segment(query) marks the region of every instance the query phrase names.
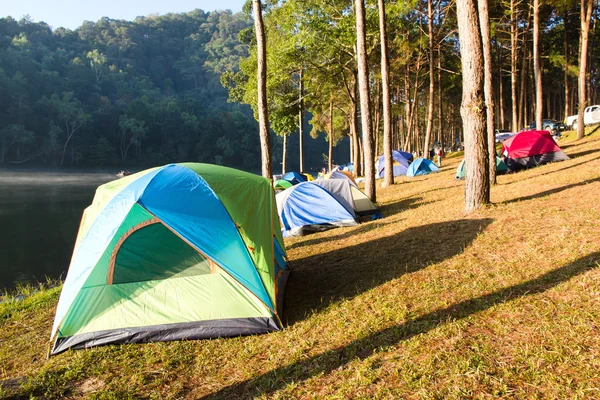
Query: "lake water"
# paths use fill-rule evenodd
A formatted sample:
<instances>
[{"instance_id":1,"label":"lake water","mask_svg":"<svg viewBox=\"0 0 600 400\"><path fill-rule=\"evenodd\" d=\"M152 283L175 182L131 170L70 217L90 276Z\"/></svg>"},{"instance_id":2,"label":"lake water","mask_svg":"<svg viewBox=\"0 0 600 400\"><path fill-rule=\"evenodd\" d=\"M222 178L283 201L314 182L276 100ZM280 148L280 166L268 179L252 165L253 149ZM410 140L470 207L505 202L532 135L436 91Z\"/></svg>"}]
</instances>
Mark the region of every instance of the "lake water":
<instances>
[{"instance_id":1,"label":"lake water","mask_svg":"<svg viewBox=\"0 0 600 400\"><path fill-rule=\"evenodd\" d=\"M91 204L97 186L116 178L114 174L89 173L52 173L12 172L0 171L0 292L9 288L14 288L17 284L44 281L46 277L57 278L65 278L83 210Z\"/></svg>"}]
</instances>

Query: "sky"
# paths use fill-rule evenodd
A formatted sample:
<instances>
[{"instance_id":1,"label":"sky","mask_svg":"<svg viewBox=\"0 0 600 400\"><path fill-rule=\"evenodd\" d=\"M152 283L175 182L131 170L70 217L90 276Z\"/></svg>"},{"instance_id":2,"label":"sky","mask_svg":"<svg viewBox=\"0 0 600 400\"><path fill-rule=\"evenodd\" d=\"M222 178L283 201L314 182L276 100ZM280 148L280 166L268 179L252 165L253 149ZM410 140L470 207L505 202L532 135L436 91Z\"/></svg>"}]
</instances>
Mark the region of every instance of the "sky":
<instances>
[{"instance_id":1,"label":"sky","mask_svg":"<svg viewBox=\"0 0 600 400\"><path fill-rule=\"evenodd\" d=\"M2 1L0 8L0 17L11 16L18 20L24 15L29 14L35 22L45 21L53 28L63 27L74 29L80 26L84 20L96 21L105 16L114 19L132 20L139 16L144 16L157 13L162 15L168 13L187 12L197 8L207 11L231 9L234 13L240 11L246 0L101 0L97 1L83 0L14 0L10 1Z\"/></svg>"}]
</instances>

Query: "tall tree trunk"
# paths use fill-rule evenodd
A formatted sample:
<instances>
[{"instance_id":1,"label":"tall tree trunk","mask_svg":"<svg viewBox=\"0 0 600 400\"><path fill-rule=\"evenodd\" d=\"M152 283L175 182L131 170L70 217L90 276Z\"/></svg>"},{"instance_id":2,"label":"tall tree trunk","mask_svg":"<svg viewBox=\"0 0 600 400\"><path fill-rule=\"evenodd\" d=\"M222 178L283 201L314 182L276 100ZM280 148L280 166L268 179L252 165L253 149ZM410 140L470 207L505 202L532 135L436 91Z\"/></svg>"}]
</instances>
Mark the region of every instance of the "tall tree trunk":
<instances>
[{"instance_id":1,"label":"tall tree trunk","mask_svg":"<svg viewBox=\"0 0 600 400\"><path fill-rule=\"evenodd\" d=\"M429 62L429 99L427 115L427 124L424 145L424 157L429 159L429 153L431 136L433 125L434 99L435 91L434 68L433 29L433 21L432 0L428 0L427 4L428 6L428 18Z\"/></svg>"},{"instance_id":2,"label":"tall tree trunk","mask_svg":"<svg viewBox=\"0 0 600 400\"><path fill-rule=\"evenodd\" d=\"M405 112L406 126L407 128L403 143L400 150L408 151L407 149L409 144L410 136L412 128L411 123L411 116L412 114L410 97L410 75L408 66L406 66L405 71L405 91L406 97L405 108Z\"/></svg>"},{"instance_id":3,"label":"tall tree trunk","mask_svg":"<svg viewBox=\"0 0 600 400\"><path fill-rule=\"evenodd\" d=\"M499 60L498 64L499 76L499 91L498 96L499 102L499 106L498 108L500 112L499 120L499 128L504 129L505 125L504 105L503 82L503 62L501 50L501 46L498 46L498 50Z\"/></svg>"},{"instance_id":4,"label":"tall tree trunk","mask_svg":"<svg viewBox=\"0 0 600 400\"><path fill-rule=\"evenodd\" d=\"M364 0L355 0L356 23L357 41L357 53L358 75L361 112L361 122L364 145L364 153L365 165L364 169L365 175L365 193L374 203L376 200L375 179L373 145L373 137L371 131L371 116L369 106L369 92L368 69L365 30L365 15Z\"/></svg>"},{"instance_id":5,"label":"tall tree trunk","mask_svg":"<svg viewBox=\"0 0 600 400\"><path fill-rule=\"evenodd\" d=\"M375 94L376 98L375 106L374 111L375 114L373 119L373 130L375 143L374 152L374 157L378 157L381 153L379 149L380 139L380 133L379 135L380 130L381 110L381 86L377 85L377 89Z\"/></svg>"},{"instance_id":6,"label":"tall tree trunk","mask_svg":"<svg viewBox=\"0 0 600 400\"><path fill-rule=\"evenodd\" d=\"M569 70L569 55L568 34L567 27L568 11L566 8L563 14L564 34L564 56L565 60L564 73L565 105L565 120L569 116L571 112L570 103L570 90L569 86L570 82L568 70Z\"/></svg>"},{"instance_id":7,"label":"tall tree trunk","mask_svg":"<svg viewBox=\"0 0 600 400\"><path fill-rule=\"evenodd\" d=\"M510 10L511 26L510 30L511 44L511 94L512 116L511 130L514 132L520 131L518 122L517 101L517 56L518 34L518 26L517 28L518 17L516 14L515 0L510 0Z\"/></svg>"},{"instance_id":8,"label":"tall tree trunk","mask_svg":"<svg viewBox=\"0 0 600 400\"><path fill-rule=\"evenodd\" d=\"M257 43L257 80L258 86L257 90L258 102L259 130L261 149L261 164L263 177L272 180L271 150L269 128L268 111L266 85L267 74L265 34L262 16L261 4L261 0L252 0L255 30Z\"/></svg>"},{"instance_id":9,"label":"tall tree trunk","mask_svg":"<svg viewBox=\"0 0 600 400\"><path fill-rule=\"evenodd\" d=\"M440 142L441 147L444 148L444 142L442 122L443 116L443 88L441 80L441 46L438 44L437 74L438 90L438 126L437 141Z\"/></svg>"},{"instance_id":10,"label":"tall tree trunk","mask_svg":"<svg viewBox=\"0 0 600 400\"><path fill-rule=\"evenodd\" d=\"M283 136L282 161L282 174L285 174L286 172L286 168L287 148L287 134L284 134Z\"/></svg>"},{"instance_id":11,"label":"tall tree trunk","mask_svg":"<svg viewBox=\"0 0 600 400\"><path fill-rule=\"evenodd\" d=\"M301 69L299 73L299 117L298 115L299 120L298 125L299 123L299 171L302 172L304 171L304 165L303 160L304 162L303 151L303 124L304 114L303 85L303 69Z\"/></svg>"},{"instance_id":12,"label":"tall tree trunk","mask_svg":"<svg viewBox=\"0 0 600 400\"><path fill-rule=\"evenodd\" d=\"M351 123L350 128L353 135L352 139L353 141L353 156L352 161L354 168L354 174L357 178L362 175L361 160L361 153L360 140L357 123L358 117L358 112L357 103L358 95L357 91L358 87L357 71L353 71L352 78L352 83L350 87L351 95L349 96L351 101L350 106L350 113Z\"/></svg>"},{"instance_id":13,"label":"tall tree trunk","mask_svg":"<svg viewBox=\"0 0 600 400\"><path fill-rule=\"evenodd\" d=\"M332 156L333 152L334 132L333 117L334 119L333 110L333 97L331 97L329 104L329 136L328 140L329 144L328 161L328 170L330 173L333 169L333 163Z\"/></svg>"},{"instance_id":14,"label":"tall tree trunk","mask_svg":"<svg viewBox=\"0 0 600 400\"><path fill-rule=\"evenodd\" d=\"M535 86L535 113L536 129L540 130L542 129L543 107L542 78L539 35L540 34L539 9L539 0L533 0L533 63Z\"/></svg>"},{"instance_id":15,"label":"tall tree trunk","mask_svg":"<svg viewBox=\"0 0 600 400\"><path fill-rule=\"evenodd\" d=\"M489 158L489 183L496 185L496 159L495 146L494 123L494 99L492 77L493 74L491 48L491 41L489 25L489 21L488 0L477 0L483 50L484 64L484 85L486 109L487 127L487 138Z\"/></svg>"},{"instance_id":16,"label":"tall tree trunk","mask_svg":"<svg viewBox=\"0 0 600 400\"><path fill-rule=\"evenodd\" d=\"M529 67L528 52L529 49L527 45L529 30L530 32L531 18L530 12L528 12L527 23L523 36L523 41L521 62L520 82L519 105L519 131L527 124L528 117L528 105L532 103L531 101L527 101L528 89L527 83L530 79L528 67Z\"/></svg>"},{"instance_id":17,"label":"tall tree trunk","mask_svg":"<svg viewBox=\"0 0 600 400\"><path fill-rule=\"evenodd\" d=\"M359 134L357 127L357 110L356 103L351 103L351 130L353 133L352 137L353 143L353 149L354 149L352 161L354 168L354 176L361 176L361 156ZM356 83L353 84L356 86Z\"/></svg>"},{"instance_id":18,"label":"tall tree trunk","mask_svg":"<svg viewBox=\"0 0 600 400\"><path fill-rule=\"evenodd\" d=\"M490 198L489 189L489 161L487 144L484 90L484 63L479 22L475 0L457 0L457 14L463 76L463 91L461 109L465 139L465 210L469 212L489 203Z\"/></svg>"},{"instance_id":19,"label":"tall tree trunk","mask_svg":"<svg viewBox=\"0 0 600 400\"><path fill-rule=\"evenodd\" d=\"M593 9L593 0L580 0L581 8L580 52L579 75L578 89L579 97L579 104L577 124L577 139L582 139L584 136L584 111L586 107L586 101L587 97L586 88L587 59L588 53L588 41L590 21Z\"/></svg>"}]
</instances>

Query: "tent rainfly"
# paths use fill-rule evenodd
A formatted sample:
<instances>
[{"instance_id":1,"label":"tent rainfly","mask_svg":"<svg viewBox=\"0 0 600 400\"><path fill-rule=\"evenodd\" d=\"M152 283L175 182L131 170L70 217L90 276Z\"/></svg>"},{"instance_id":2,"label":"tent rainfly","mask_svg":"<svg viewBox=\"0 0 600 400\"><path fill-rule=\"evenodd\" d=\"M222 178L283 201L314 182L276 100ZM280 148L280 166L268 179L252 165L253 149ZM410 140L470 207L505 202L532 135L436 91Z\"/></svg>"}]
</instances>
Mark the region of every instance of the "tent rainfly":
<instances>
[{"instance_id":1,"label":"tent rainfly","mask_svg":"<svg viewBox=\"0 0 600 400\"><path fill-rule=\"evenodd\" d=\"M347 179L328 179L324 180L318 180L311 182L324 188L338 200L345 208L359 216L365 216L377 214L379 210L363 192L355 186L351 185Z\"/></svg>"},{"instance_id":2,"label":"tent rainfly","mask_svg":"<svg viewBox=\"0 0 600 400\"><path fill-rule=\"evenodd\" d=\"M440 170L433 162L427 159L422 158L418 158L413 161L410 165L407 170L407 176L412 177L422 175L426 175L432 173L439 172Z\"/></svg>"},{"instance_id":3,"label":"tent rainfly","mask_svg":"<svg viewBox=\"0 0 600 400\"><path fill-rule=\"evenodd\" d=\"M524 131L503 141L502 146L502 151L506 158L507 167L512 171L516 171L532 167L551 162L568 160L569 158L560 148L556 143L549 132L544 130L540 131L531 130L533 131Z\"/></svg>"},{"instance_id":4,"label":"tent rainfly","mask_svg":"<svg viewBox=\"0 0 600 400\"><path fill-rule=\"evenodd\" d=\"M395 176L406 175L409 164L413 161L413 156L411 153L400 151L394 150L392 151L393 165L393 175ZM385 169L384 154L377 158L376 166L377 176L379 178L383 178L385 173Z\"/></svg>"},{"instance_id":5,"label":"tent rainfly","mask_svg":"<svg viewBox=\"0 0 600 400\"><path fill-rule=\"evenodd\" d=\"M357 225L356 216L353 210L349 207L344 205L326 189L312 182L304 182L276 194L277 210L282 224L282 233L284 237L295 236L300 236L306 233L324 230L336 227Z\"/></svg>"},{"instance_id":6,"label":"tent rainfly","mask_svg":"<svg viewBox=\"0 0 600 400\"><path fill-rule=\"evenodd\" d=\"M341 170L336 170L329 173L324 176L325 179L344 179L349 180L351 185L358 187L353 175L348 171Z\"/></svg>"}]
</instances>

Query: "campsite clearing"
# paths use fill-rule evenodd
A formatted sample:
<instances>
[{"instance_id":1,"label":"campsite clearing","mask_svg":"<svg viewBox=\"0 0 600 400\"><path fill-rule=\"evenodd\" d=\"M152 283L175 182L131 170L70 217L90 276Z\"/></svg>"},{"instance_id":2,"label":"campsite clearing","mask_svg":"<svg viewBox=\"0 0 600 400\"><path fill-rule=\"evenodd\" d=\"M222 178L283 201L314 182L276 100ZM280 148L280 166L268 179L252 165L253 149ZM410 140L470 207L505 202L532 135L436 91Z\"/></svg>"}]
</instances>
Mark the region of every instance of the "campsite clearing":
<instances>
[{"instance_id":1,"label":"campsite clearing","mask_svg":"<svg viewBox=\"0 0 600 400\"><path fill-rule=\"evenodd\" d=\"M461 157L446 157L440 173L412 178L397 177L395 186L377 190L382 219L285 241L293 272L287 285L285 330L265 335L213 340L107 346L63 353L45 360L59 288L45 290L21 300L0 303L0 397L77 398L305 398L474 398L493 397L530 398L583 398L600 396L600 334L598 326L600 308L600 133L574 143L565 138L558 143L572 159L498 177L499 184L492 188L492 205L465 217L463 195L464 182L453 179Z\"/></svg>"}]
</instances>

